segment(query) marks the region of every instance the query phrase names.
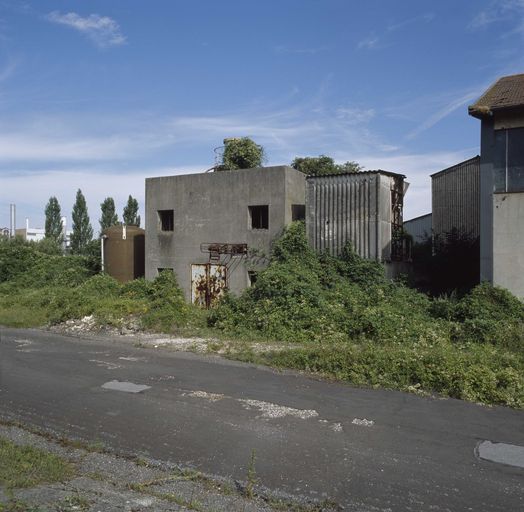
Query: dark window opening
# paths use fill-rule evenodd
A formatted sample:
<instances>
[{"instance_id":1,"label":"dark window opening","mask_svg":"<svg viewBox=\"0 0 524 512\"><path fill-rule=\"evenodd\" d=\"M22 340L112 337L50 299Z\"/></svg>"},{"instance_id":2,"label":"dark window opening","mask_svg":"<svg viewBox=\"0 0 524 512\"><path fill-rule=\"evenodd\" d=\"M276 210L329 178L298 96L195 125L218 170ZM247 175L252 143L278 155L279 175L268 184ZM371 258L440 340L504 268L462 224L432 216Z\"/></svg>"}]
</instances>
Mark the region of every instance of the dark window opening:
<instances>
[{"instance_id":1,"label":"dark window opening","mask_svg":"<svg viewBox=\"0 0 524 512\"><path fill-rule=\"evenodd\" d=\"M256 282L257 280L257 274L259 274L255 271L248 271L249 286L253 286Z\"/></svg>"},{"instance_id":2,"label":"dark window opening","mask_svg":"<svg viewBox=\"0 0 524 512\"><path fill-rule=\"evenodd\" d=\"M250 223L251 229L269 229L269 205L258 205L256 206L248 206L249 211Z\"/></svg>"},{"instance_id":3,"label":"dark window opening","mask_svg":"<svg viewBox=\"0 0 524 512\"><path fill-rule=\"evenodd\" d=\"M292 214L292 221L296 221L305 220L305 205L301 204L293 204L292 206L291 204Z\"/></svg>"},{"instance_id":4,"label":"dark window opening","mask_svg":"<svg viewBox=\"0 0 524 512\"><path fill-rule=\"evenodd\" d=\"M159 210L158 213L160 223L160 227L161 231L174 231L174 210Z\"/></svg>"},{"instance_id":5,"label":"dark window opening","mask_svg":"<svg viewBox=\"0 0 524 512\"><path fill-rule=\"evenodd\" d=\"M493 157L494 177L494 192L524 192L524 128L516 128L518 129L497 130L495 133L495 145Z\"/></svg>"}]
</instances>

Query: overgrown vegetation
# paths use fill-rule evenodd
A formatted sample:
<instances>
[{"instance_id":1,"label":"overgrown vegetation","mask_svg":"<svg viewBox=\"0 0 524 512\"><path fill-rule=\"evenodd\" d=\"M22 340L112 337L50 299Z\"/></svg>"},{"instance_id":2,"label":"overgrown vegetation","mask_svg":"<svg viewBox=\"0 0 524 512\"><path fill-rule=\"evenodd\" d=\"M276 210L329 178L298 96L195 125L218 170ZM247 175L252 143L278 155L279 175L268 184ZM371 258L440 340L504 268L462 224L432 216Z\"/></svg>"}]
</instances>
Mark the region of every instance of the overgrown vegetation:
<instances>
[{"instance_id":1,"label":"overgrown vegetation","mask_svg":"<svg viewBox=\"0 0 524 512\"><path fill-rule=\"evenodd\" d=\"M32 487L41 483L49 483L61 481L71 478L74 474L73 467L68 463L59 457L34 447L28 446L18 446L4 438L0 437L0 486L8 490L16 488Z\"/></svg>"},{"instance_id":2,"label":"overgrown vegetation","mask_svg":"<svg viewBox=\"0 0 524 512\"><path fill-rule=\"evenodd\" d=\"M255 334L265 339L301 344L264 354L247 351L242 355L244 359L321 373L357 384L440 393L448 396L486 403L495 403L524 407L524 304L508 292L483 283L460 300L453 296L433 299L400 283L386 280L380 265L360 258L347 246L339 259L324 255L319 256L309 249L302 224L293 224L274 246L271 262L267 269L259 274L255 285L237 298L229 296L210 314L209 323L235 337L249 338Z\"/></svg>"},{"instance_id":3,"label":"overgrown vegetation","mask_svg":"<svg viewBox=\"0 0 524 512\"><path fill-rule=\"evenodd\" d=\"M265 154L262 146L258 145L251 139L247 137L231 138L224 139L224 148L221 165L216 169L219 171L245 169L260 167L264 161Z\"/></svg>"},{"instance_id":4,"label":"overgrown vegetation","mask_svg":"<svg viewBox=\"0 0 524 512\"><path fill-rule=\"evenodd\" d=\"M231 352L230 357L313 372L361 385L439 394L478 402L524 407L524 304L505 290L483 283L461 297L454 294L432 298L401 283L386 280L381 265L360 258L348 245L339 258L317 254L308 247L303 223L293 223L274 244L269 266L259 273L255 284L239 297L227 296L209 314L186 303L172 273L162 273L153 283L141 279L122 285L105 275L96 275L84 256L61 257L44 253L39 245L20 242L0 242L0 324L36 326L94 314L99 324L119 326L123 319L135 317L143 328L166 333L178 328L201 329L207 323L210 330L228 338L262 342L257 348ZM265 351L263 341L271 342Z\"/></svg>"},{"instance_id":5,"label":"overgrown vegetation","mask_svg":"<svg viewBox=\"0 0 524 512\"><path fill-rule=\"evenodd\" d=\"M18 239L10 241L0 241L0 324L14 326L36 326L59 323L68 320L93 315L100 324L117 327L134 315L141 327L161 332L170 332L175 328L204 322L202 312L187 304L173 274L165 271L152 283L141 279L122 285L108 275L98 274L97 262L89 257L73 255L63 256L51 255L43 252L41 243L29 243Z\"/></svg>"},{"instance_id":6,"label":"overgrown vegetation","mask_svg":"<svg viewBox=\"0 0 524 512\"><path fill-rule=\"evenodd\" d=\"M317 157L296 157L291 164L292 167L308 175L315 176L319 176L337 174L354 173L363 170L363 166L353 161L348 161L342 164L336 164L333 158L325 155L321 155Z\"/></svg>"}]
</instances>

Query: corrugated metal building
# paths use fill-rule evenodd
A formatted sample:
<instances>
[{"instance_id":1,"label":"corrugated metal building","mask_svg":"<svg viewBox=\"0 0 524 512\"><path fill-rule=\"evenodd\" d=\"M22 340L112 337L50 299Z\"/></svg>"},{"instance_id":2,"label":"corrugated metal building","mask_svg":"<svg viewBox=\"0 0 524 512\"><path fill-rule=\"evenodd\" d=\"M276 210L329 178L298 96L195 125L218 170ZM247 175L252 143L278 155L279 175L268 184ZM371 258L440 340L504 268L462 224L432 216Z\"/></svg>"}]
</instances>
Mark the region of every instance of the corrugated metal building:
<instances>
[{"instance_id":1,"label":"corrugated metal building","mask_svg":"<svg viewBox=\"0 0 524 512\"><path fill-rule=\"evenodd\" d=\"M393 240L393 234L402 227L402 219L403 197L407 186L404 175L379 170L354 173L319 176L308 176L306 183L306 228L310 246L320 253L326 251L337 256L347 242L351 242L356 252L362 257L379 261L398 260L402 258L402 245Z\"/></svg>"},{"instance_id":2,"label":"corrugated metal building","mask_svg":"<svg viewBox=\"0 0 524 512\"><path fill-rule=\"evenodd\" d=\"M430 213L409 220L404 222L404 231L412 237L414 244L423 242L432 236L432 214Z\"/></svg>"},{"instance_id":3,"label":"corrugated metal building","mask_svg":"<svg viewBox=\"0 0 524 512\"><path fill-rule=\"evenodd\" d=\"M474 237L478 237L480 232L480 157L476 156L432 175L432 226L434 237L444 236L454 229L463 234L468 234Z\"/></svg>"}]
</instances>

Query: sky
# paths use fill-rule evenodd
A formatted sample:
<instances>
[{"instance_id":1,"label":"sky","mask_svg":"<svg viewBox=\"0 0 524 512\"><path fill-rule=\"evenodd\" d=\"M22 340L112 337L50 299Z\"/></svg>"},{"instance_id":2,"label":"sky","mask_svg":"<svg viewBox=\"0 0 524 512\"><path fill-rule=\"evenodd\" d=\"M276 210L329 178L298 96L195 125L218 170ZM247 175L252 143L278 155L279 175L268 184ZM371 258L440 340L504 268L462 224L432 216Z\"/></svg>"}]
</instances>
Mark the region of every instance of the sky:
<instances>
[{"instance_id":1,"label":"sky","mask_svg":"<svg viewBox=\"0 0 524 512\"><path fill-rule=\"evenodd\" d=\"M70 214L78 188L87 199L91 223L97 232L103 198L114 197L120 215L129 195L138 198L143 220L145 177L202 172L215 164L215 151L225 137L248 136L266 148L266 165L290 164L295 157L329 155L339 162L356 161L369 170L380 169L405 174L411 185L405 199L405 220L431 211L430 174L479 154L480 122L467 114L467 107L500 76L524 72L524 0L263 0L105 0L31 1L0 0L0 227L9 226L9 203L17 205L17 226L44 227L44 208L50 196L57 197L70 226Z\"/></svg>"}]
</instances>

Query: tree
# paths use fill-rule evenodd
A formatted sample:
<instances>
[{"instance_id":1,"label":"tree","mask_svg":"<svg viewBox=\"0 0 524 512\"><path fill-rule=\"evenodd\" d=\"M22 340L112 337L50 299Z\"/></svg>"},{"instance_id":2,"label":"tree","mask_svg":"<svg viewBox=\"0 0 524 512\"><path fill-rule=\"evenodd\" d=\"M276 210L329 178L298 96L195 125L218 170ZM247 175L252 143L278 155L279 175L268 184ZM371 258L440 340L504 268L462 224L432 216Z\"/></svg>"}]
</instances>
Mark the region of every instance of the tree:
<instances>
[{"instance_id":1,"label":"tree","mask_svg":"<svg viewBox=\"0 0 524 512\"><path fill-rule=\"evenodd\" d=\"M265 156L263 147L257 144L247 136L240 138L228 138L224 139L224 150L222 158L222 164L216 169L220 171L227 170L248 169L262 166Z\"/></svg>"},{"instance_id":2,"label":"tree","mask_svg":"<svg viewBox=\"0 0 524 512\"><path fill-rule=\"evenodd\" d=\"M93 237L93 230L91 225L85 198L79 188L76 195L76 200L72 212L72 220L73 222L71 238L71 252L74 254L84 254L89 243Z\"/></svg>"},{"instance_id":3,"label":"tree","mask_svg":"<svg viewBox=\"0 0 524 512\"><path fill-rule=\"evenodd\" d=\"M130 195L129 196L127 204L124 208L123 213L123 220L126 225L140 226L141 219L138 213L139 208L138 201Z\"/></svg>"},{"instance_id":4,"label":"tree","mask_svg":"<svg viewBox=\"0 0 524 512\"><path fill-rule=\"evenodd\" d=\"M325 155L321 155L317 157L296 157L292 163L292 167L302 172L307 175L318 176L333 174L337 174L352 173L361 171L364 168L354 161L348 161L342 164L336 164L333 158Z\"/></svg>"},{"instance_id":5,"label":"tree","mask_svg":"<svg viewBox=\"0 0 524 512\"><path fill-rule=\"evenodd\" d=\"M59 244L62 242L63 236L62 232L63 228L61 214L61 210L57 197L51 196L47 204L45 210L45 237Z\"/></svg>"},{"instance_id":6,"label":"tree","mask_svg":"<svg viewBox=\"0 0 524 512\"><path fill-rule=\"evenodd\" d=\"M118 224L118 215L116 214L115 207L114 199L111 197L107 197L101 204L101 210L102 214L99 222L100 224L100 229L101 233L106 229L114 225Z\"/></svg>"}]
</instances>

